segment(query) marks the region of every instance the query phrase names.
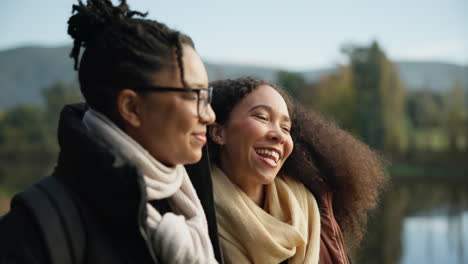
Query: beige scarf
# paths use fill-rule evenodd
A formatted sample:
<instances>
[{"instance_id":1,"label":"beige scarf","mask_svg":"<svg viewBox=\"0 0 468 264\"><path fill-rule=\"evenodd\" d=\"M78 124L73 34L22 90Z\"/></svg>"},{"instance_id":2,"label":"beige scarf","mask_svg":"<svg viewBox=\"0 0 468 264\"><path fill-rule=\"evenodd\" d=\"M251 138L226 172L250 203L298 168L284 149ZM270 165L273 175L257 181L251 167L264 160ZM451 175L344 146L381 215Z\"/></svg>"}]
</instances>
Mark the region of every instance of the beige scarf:
<instances>
[{"instance_id":1,"label":"beige scarf","mask_svg":"<svg viewBox=\"0 0 468 264\"><path fill-rule=\"evenodd\" d=\"M150 237L155 251L162 263L198 263L203 264L210 263L216 263L213 250L208 233L207 221L200 201L183 165L178 165L174 167L168 167L154 159L143 147L130 137L105 116L96 111L90 109L85 114L83 121L87 129L109 145L118 153L138 167L142 173L146 188L146 193L148 200L146 205L147 213L147 223L150 229ZM161 215L148 201L169 198L169 203L174 212ZM121 161L117 160L114 166L120 166Z\"/></svg>"},{"instance_id":2,"label":"beige scarf","mask_svg":"<svg viewBox=\"0 0 468 264\"><path fill-rule=\"evenodd\" d=\"M231 182L227 176L218 168L214 167L212 171L217 220L223 253L226 264L251 263L259 264L263 263L270 264L279 263L287 259L289 263L318 263L320 244L320 216L316 200L310 192L300 183L290 178L284 177L277 177L273 183L266 186L265 201L264 209L257 206L247 195Z\"/></svg>"}]
</instances>

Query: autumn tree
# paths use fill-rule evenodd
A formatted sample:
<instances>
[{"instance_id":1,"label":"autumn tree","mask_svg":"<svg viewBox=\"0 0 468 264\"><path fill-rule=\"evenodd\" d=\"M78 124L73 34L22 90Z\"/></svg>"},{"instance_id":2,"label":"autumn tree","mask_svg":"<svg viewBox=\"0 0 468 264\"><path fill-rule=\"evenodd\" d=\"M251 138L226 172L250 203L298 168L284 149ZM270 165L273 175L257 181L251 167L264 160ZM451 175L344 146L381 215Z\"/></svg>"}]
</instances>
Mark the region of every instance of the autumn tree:
<instances>
[{"instance_id":1,"label":"autumn tree","mask_svg":"<svg viewBox=\"0 0 468 264\"><path fill-rule=\"evenodd\" d=\"M353 79L351 66L339 66L337 71L322 76L316 84L312 85L311 89L302 93L300 97L305 101L306 106L332 117L340 126L348 130L354 131L356 128L354 120L356 113L356 94L352 83Z\"/></svg>"}]
</instances>

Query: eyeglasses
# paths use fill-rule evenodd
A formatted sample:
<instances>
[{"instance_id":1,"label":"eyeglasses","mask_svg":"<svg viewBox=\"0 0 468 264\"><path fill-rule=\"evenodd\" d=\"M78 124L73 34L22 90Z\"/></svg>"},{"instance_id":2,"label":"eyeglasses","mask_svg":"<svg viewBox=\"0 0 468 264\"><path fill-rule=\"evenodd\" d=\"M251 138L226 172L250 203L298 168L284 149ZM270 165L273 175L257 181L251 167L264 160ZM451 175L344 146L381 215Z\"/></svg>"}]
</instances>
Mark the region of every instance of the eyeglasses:
<instances>
[{"instance_id":1,"label":"eyeglasses","mask_svg":"<svg viewBox=\"0 0 468 264\"><path fill-rule=\"evenodd\" d=\"M179 92L190 93L195 92L197 95L197 110L199 118L205 118L208 113L208 105L210 105L212 100L213 87L195 89L189 88L162 87L158 86L145 86L139 87L134 90L140 91L163 92Z\"/></svg>"}]
</instances>

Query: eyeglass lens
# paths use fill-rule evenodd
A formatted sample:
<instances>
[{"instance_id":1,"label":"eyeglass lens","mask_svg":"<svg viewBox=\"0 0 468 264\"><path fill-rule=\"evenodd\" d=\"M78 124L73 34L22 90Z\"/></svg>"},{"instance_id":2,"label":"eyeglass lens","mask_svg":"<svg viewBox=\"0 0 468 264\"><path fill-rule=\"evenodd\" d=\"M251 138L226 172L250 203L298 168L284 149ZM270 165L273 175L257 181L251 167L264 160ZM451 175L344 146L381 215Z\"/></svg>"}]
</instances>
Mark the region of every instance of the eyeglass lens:
<instances>
[{"instance_id":1,"label":"eyeglass lens","mask_svg":"<svg viewBox=\"0 0 468 264\"><path fill-rule=\"evenodd\" d=\"M204 117L207 113L208 105L210 104L211 100L211 90L200 90L199 94L198 95L198 113L200 117Z\"/></svg>"}]
</instances>

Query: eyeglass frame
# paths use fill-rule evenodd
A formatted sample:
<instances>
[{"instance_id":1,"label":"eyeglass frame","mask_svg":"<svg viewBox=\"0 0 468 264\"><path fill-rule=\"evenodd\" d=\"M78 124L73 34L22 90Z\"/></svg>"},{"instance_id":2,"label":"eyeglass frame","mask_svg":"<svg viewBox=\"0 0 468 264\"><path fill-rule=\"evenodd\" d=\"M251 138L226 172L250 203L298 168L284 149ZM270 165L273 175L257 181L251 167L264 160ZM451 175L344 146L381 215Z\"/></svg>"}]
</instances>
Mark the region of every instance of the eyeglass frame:
<instances>
[{"instance_id":1,"label":"eyeglass frame","mask_svg":"<svg viewBox=\"0 0 468 264\"><path fill-rule=\"evenodd\" d=\"M182 88L163 86L142 86L135 89L133 90L138 91L163 92L195 92L197 95L197 113L199 118L205 117L207 113L206 109L208 108L212 101L213 89L213 87L201 88ZM206 91L208 92L208 96L202 101L204 101L205 111L203 115L203 117L200 113L200 100L201 102L200 95L201 91Z\"/></svg>"}]
</instances>

